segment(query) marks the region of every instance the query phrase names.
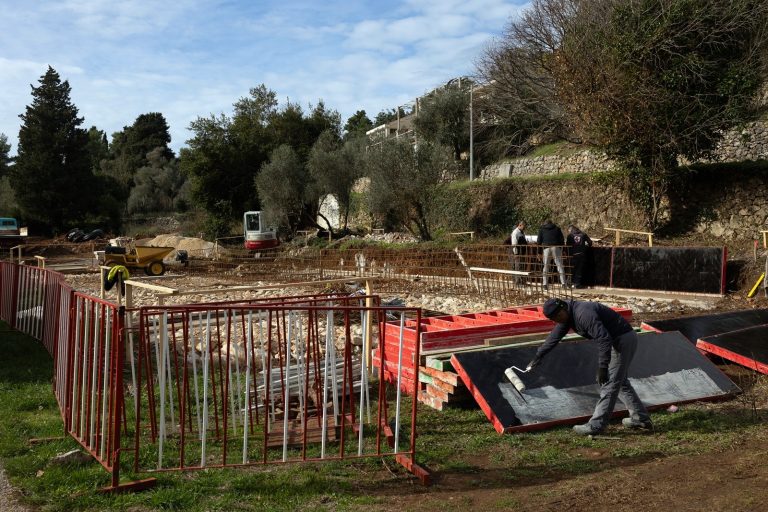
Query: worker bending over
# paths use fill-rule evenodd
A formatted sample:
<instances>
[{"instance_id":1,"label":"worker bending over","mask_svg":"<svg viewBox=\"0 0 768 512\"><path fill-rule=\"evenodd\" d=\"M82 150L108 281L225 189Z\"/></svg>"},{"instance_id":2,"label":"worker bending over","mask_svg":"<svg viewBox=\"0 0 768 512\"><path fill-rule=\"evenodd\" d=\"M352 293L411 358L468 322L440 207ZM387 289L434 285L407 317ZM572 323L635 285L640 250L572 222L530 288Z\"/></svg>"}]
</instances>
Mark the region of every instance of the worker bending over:
<instances>
[{"instance_id":1,"label":"worker bending over","mask_svg":"<svg viewBox=\"0 0 768 512\"><path fill-rule=\"evenodd\" d=\"M561 340L572 329L586 339L592 339L598 343L599 349L597 381L600 387L600 396L591 419L586 424L573 426L573 431L583 435L598 434L606 429L618 397L623 402L629 412L629 417L623 419L622 424L627 428L652 430L652 423L647 411L632 386L627 376L630 365L636 351L638 341L636 333L625 319L612 309L598 302L554 299L548 299L543 306L543 314L557 324L550 333L527 368L535 368L541 361Z\"/></svg>"}]
</instances>

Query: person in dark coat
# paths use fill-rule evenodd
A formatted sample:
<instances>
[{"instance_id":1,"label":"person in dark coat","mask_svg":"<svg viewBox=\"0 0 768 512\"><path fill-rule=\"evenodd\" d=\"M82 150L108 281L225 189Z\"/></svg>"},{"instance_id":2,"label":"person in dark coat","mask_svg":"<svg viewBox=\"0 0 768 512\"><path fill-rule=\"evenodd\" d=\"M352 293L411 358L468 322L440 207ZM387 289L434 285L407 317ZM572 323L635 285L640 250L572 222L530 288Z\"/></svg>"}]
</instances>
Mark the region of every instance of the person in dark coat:
<instances>
[{"instance_id":1,"label":"person in dark coat","mask_svg":"<svg viewBox=\"0 0 768 512\"><path fill-rule=\"evenodd\" d=\"M552 299L548 299L543 306L543 315L557 323L526 369L530 369L538 366L547 354L552 350L571 329L583 337L598 342L598 364L597 381L600 387L600 395L591 419L585 424L572 427L576 433L584 435L598 434L604 431L612 414L617 399L621 399L629 412L629 417L623 419L622 423L626 428L652 430L652 423L646 408L642 403L627 377L628 371L636 350L638 341L636 333L625 319L612 309L598 302Z\"/></svg>"},{"instance_id":2,"label":"person in dark coat","mask_svg":"<svg viewBox=\"0 0 768 512\"><path fill-rule=\"evenodd\" d=\"M567 228L569 233L566 240L566 243L570 251L572 270L572 286L575 288L584 288L587 280L589 255L592 242L589 236L574 225L571 225Z\"/></svg>"},{"instance_id":3,"label":"person in dark coat","mask_svg":"<svg viewBox=\"0 0 768 512\"><path fill-rule=\"evenodd\" d=\"M561 229L550 220L548 218L538 231L537 244L543 247L543 285L546 289L548 285L549 259L554 259L559 274L561 285L566 286L566 278L562 256L562 248L565 244L565 240Z\"/></svg>"}]
</instances>

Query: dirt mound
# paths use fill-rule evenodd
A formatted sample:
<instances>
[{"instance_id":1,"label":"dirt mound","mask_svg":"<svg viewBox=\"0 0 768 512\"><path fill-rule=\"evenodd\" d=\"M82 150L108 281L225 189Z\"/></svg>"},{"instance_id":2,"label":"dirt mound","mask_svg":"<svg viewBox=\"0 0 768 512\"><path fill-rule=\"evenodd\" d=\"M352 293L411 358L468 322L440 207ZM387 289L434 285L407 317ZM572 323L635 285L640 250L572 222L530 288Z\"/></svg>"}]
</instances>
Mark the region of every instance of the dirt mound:
<instances>
[{"instance_id":1,"label":"dirt mound","mask_svg":"<svg viewBox=\"0 0 768 512\"><path fill-rule=\"evenodd\" d=\"M214 254L214 243L199 238L189 237L184 237L177 235L172 235L159 235L152 239L145 241L142 245L153 247L173 247L177 250L185 250L192 257L211 258ZM168 256L175 256L175 252Z\"/></svg>"}]
</instances>

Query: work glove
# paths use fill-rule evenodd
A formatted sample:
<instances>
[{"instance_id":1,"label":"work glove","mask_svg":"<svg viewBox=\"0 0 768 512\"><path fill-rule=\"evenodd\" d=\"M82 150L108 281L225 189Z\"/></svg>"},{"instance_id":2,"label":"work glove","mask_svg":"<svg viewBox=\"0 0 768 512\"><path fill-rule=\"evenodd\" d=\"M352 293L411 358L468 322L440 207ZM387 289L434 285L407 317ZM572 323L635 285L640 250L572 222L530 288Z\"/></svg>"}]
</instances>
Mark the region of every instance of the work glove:
<instances>
[{"instance_id":1,"label":"work glove","mask_svg":"<svg viewBox=\"0 0 768 512\"><path fill-rule=\"evenodd\" d=\"M529 371L539 365L542 359L537 356L527 365L526 370L527 371Z\"/></svg>"},{"instance_id":2,"label":"work glove","mask_svg":"<svg viewBox=\"0 0 768 512\"><path fill-rule=\"evenodd\" d=\"M608 381L609 379L609 375L608 368L599 368L598 370L597 377L597 381L600 386L601 386L605 385Z\"/></svg>"}]
</instances>

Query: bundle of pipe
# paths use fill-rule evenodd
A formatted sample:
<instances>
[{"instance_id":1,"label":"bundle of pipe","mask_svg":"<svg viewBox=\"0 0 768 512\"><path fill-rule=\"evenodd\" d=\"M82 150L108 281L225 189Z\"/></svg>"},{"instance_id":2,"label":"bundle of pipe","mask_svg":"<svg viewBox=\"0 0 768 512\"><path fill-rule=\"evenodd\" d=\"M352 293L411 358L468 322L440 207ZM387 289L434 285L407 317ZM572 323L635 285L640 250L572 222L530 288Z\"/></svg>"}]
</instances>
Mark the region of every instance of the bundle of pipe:
<instances>
[{"instance_id":1,"label":"bundle of pipe","mask_svg":"<svg viewBox=\"0 0 768 512\"><path fill-rule=\"evenodd\" d=\"M304 373L299 373L300 365L290 365L289 372L288 383L291 393L298 392L304 390ZM278 385L282 391L283 384L285 380L281 374L281 368L272 368L270 372L269 382L270 388L274 390ZM352 363L353 385L355 390L360 388L361 363ZM344 367L344 361L338 361L335 365L337 372L333 372L333 368L329 368L329 379L336 375L340 378ZM261 382L256 389L256 393L264 393L267 376L262 376ZM319 368L319 380L322 381L324 374L323 368ZM314 370L310 370L310 377L314 377ZM339 387L341 382L336 382ZM303 364L301 368L303 371Z\"/></svg>"}]
</instances>

